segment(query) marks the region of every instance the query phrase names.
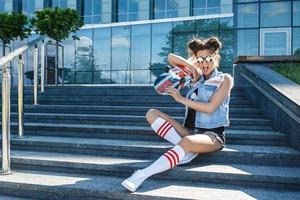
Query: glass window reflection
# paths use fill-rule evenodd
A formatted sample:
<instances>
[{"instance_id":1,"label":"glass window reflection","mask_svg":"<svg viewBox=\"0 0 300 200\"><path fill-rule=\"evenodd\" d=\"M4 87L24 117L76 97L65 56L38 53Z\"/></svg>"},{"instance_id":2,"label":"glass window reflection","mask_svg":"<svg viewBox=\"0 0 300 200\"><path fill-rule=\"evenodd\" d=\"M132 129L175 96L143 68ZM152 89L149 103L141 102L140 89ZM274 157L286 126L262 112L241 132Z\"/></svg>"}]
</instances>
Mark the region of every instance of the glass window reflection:
<instances>
[{"instance_id":1,"label":"glass window reflection","mask_svg":"<svg viewBox=\"0 0 300 200\"><path fill-rule=\"evenodd\" d=\"M241 4L237 6L237 18L236 16L237 22L237 27L239 28L243 28L258 27L259 17L259 5L257 4Z\"/></svg>"},{"instance_id":2,"label":"glass window reflection","mask_svg":"<svg viewBox=\"0 0 300 200\"><path fill-rule=\"evenodd\" d=\"M167 55L172 52L172 24L170 23L162 23L160 24L152 24L152 41L151 64L151 70L164 69L167 63Z\"/></svg>"},{"instance_id":3,"label":"glass window reflection","mask_svg":"<svg viewBox=\"0 0 300 200\"><path fill-rule=\"evenodd\" d=\"M110 66L111 64L110 59L111 61L111 28L103 28L99 29L94 29L94 46L95 64L94 69L97 70L110 70Z\"/></svg>"},{"instance_id":4,"label":"glass window reflection","mask_svg":"<svg viewBox=\"0 0 300 200\"><path fill-rule=\"evenodd\" d=\"M300 42L299 37L300 39L300 28L294 28L293 31L293 54L296 55L300 56Z\"/></svg>"},{"instance_id":5,"label":"glass window reflection","mask_svg":"<svg viewBox=\"0 0 300 200\"><path fill-rule=\"evenodd\" d=\"M300 26L300 1L294 1L293 4L293 25L296 26Z\"/></svg>"},{"instance_id":6,"label":"glass window reflection","mask_svg":"<svg viewBox=\"0 0 300 200\"><path fill-rule=\"evenodd\" d=\"M195 37L195 33L194 32L192 33L174 33L173 38L174 38L173 45L174 43L173 52L176 54L181 56L185 58L188 58L187 47L187 42L191 40L191 39Z\"/></svg>"},{"instance_id":7,"label":"glass window reflection","mask_svg":"<svg viewBox=\"0 0 300 200\"><path fill-rule=\"evenodd\" d=\"M190 1L182 0L155 0L154 5L154 17L155 19L168 18L180 17L189 16L189 11Z\"/></svg>"},{"instance_id":8,"label":"glass window reflection","mask_svg":"<svg viewBox=\"0 0 300 200\"><path fill-rule=\"evenodd\" d=\"M149 84L150 82L150 71L148 70L133 70L131 73L131 84Z\"/></svg>"},{"instance_id":9,"label":"glass window reflection","mask_svg":"<svg viewBox=\"0 0 300 200\"><path fill-rule=\"evenodd\" d=\"M112 69L115 70L129 70L130 68L130 26L120 26L118 27L112 27Z\"/></svg>"},{"instance_id":10,"label":"glass window reflection","mask_svg":"<svg viewBox=\"0 0 300 200\"><path fill-rule=\"evenodd\" d=\"M119 0L118 3L118 12L117 17L119 22L128 21L132 21L149 19L149 0Z\"/></svg>"},{"instance_id":11,"label":"glass window reflection","mask_svg":"<svg viewBox=\"0 0 300 200\"><path fill-rule=\"evenodd\" d=\"M83 13L84 23L87 24L107 23L111 22L111 8L112 2L109 0L85 0L83 6Z\"/></svg>"},{"instance_id":12,"label":"glass window reflection","mask_svg":"<svg viewBox=\"0 0 300 200\"><path fill-rule=\"evenodd\" d=\"M219 28L219 18L214 18L216 19L202 19L196 20L196 30L199 31L214 30L218 30Z\"/></svg>"},{"instance_id":13,"label":"glass window reflection","mask_svg":"<svg viewBox=\"0 0 300 200\"><path fill-rule=\"evenodd\" d=\"M94 84L110 84L110 76L111 72L109 71L95 71L94 74Z\"/></svg>"},{"instance_id":14,"label":"glass window reflection","mask_svg":"<svg viewBox=\"0 0 300 200\"><path fill-rule=\"evenodd\" d=\"M76 40L75 62L76 63L75 70L76 71L92 71L93 68L94 58L92 35L92 30L90 29L83 29L76 33L76 35L80 38L80 40Z\"/></svg>"},{"instance_id":15,"label":"glass window reflection","mask_svg":"<svg viewBox=\"0 0 300 200\"><path fill-rule=\"evenodd\" d=\"M130 71L128 70L126 71L112 71L111 74L111 83L114 84L129 84L130 82Z\"/></svg>"},{"instance_id":16,"label":"glass window reflection","mask_svg":"<svg viewBox=\"0 0 300 200\"><path fill-rule=\"evenodd\" d=\"M0 12L6 12L8 13L13 11L13 0L0 0Z\"/></svg>"},{"instance_id":17,"label":"glass window reflection","mask_svg":"<svg viewBox=\"0 0 300 200\"><path fill-rule=\"evenodd\" d=\"M268 3L261 3L261 10L260 8L261 15L260 19L262 28L263 27L290 26L291 24L291 2L272 2Z\"/></svg>"},{"instance_id":18,"label":"glass window reflection","mask_svg":"<svg viewBox=\"0 0 300 200\"><path fill-rule=\"evenodd\" d=\"M149 69L150 59L150 24L145 24L147 25L138 25L132 26L132 34L131 39L132 37L131 44L131 69Z\"/></svg>"},{"instance_id":19,"label":"glass window reflection","mask_svg":"<svg viewBox=\"0 0 300 200\"><path fill-rule=\"evenodd\" d=\"M34 0L36 1L28 0L22 0L22 13L26 15L30 18L34 16L34 12L40 10L42 10L44 6L44 1L42 0Z\"/></svg>"},{"instance_id":20,"label":"glass window reflection","mask_svg":"<svg viewBox=\"0 0 300 200\"><path fill-rule=\"evenodd\" d=\"M52 7L68 8L76 9L76 1L78 0L53 0L52 3Z\"/></svg>"},{"instance_id":21,"label":"glass window reflection","mask_svg":"<svg viewBox=\"0 0 300 200\"><path fill-rule=\"evenodd\" d=\"M258 30L256 29L249 30L245 29L246 30L238 30L237 33L237 56L242 55L258 55Z\"/></svg>"},{"instance_id":22,"label":"glass window reflection","mask_svg":"<svg viewBox=\"0 0 300 200\"><path fill-rule=\"evenodd\" d=\"M224 0L223 1L217 0L194 0L193 7L193 14L194 16L203 15L217 14L221 13L221 3L223 7L222 13L228 12L232 10L232 1Z\"/></svg>"}]
</instances>

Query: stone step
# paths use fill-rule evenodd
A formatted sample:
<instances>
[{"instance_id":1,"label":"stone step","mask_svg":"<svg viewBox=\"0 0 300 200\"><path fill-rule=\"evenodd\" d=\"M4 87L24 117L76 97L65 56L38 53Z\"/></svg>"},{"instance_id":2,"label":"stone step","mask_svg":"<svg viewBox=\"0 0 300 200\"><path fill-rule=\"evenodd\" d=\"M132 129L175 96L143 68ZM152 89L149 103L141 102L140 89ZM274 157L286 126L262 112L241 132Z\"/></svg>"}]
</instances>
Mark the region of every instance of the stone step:
<instances>
[{"instance_id":1,"label":"stone step","mask_svg":"<svg viewBox=\"0 0 300 200\"><path fill-rule=\"evenodd\" d=\"M0 200L35 200L33 199L25 198L13 196L0 195ZM9 195L11 195L10 193Z\"/></svg>"},{"instance_id":2,"label":"stone step","mask_svg":"<svg viewBox=\"0 0 300 200\"><path fill-rule=\"evenodd\" d=\"M29 150L51 152L73 153L95 155L101 155L123 157L146 158L152 159L156 158L165 152L172 146L170 143L153 141L141 141L113 139L104 139L68 137L30 136L23 139L11 138L11 145L13 150ZM299 152L288 147L276 146L241 145L228 145L221 151L211 155L205 154L196 158L195 162L199 164L204 161L208 162L219 163L250 164L271 165L300 166L300 154Z\"/></svg>"},{"instance_id":3,"label":"stone step","mask_svg":"<svg viewBox=\"0 0 300 200\"><path fill-rule=\"evenodd\" d=\"M144 116L128 115L108 115L86 114L73 114L51 113L24 113L24 122L37 122L52 123L50 122L57 123L78 123L79 120L83 124L107 125L135 125L146 126L149 124ZM272 126L272 121L267 119L259 118L236 118L230 117L230 123L232 126L237 125L244 125L265 126ZM18 117L18 113L11 113L11 117L12 121L17 121ZM184 121L184 117L173 117L176 121L182 122Z\"/></svg>"},{"instance_id":4,"label":"stone step","mask_svg":"<svg viewBox=\"0 0 300 200\"><path fill-rule=\"evenodd\" d=\"M218 184L214 184L190 182L166 181L151 179L145 181L136 193L130 193L119 184L126 178L106 175L69 174L65 173L36 171L30 170L19 170L9 176L0 176L0 192L4 192L17 193L26 197L42 199L87 199L91 200L102 199L109 199L130 200L134 199L153 200L190 199L198 200L199 199L203 200L220 199L224 200L241 199L245 200L262 199L269 200L277 199L294 200L300 198L300 191L289 191L280 189L276 190L264 188Z\"/></svg>"},{"instance_id":5,"label":"stone step","mask_svg":"<svg viewBox=\"0 0 300 200\"><path fill-rule=\"evenodd\" d=\"M105 96L101 97L97 97L93 96L95 97L66 97L62 98L50 97L39 97L38 99L38 103L43 104L47 103L48 102L55 103L59 105L71 104L86 105L93 105L97 104L102 105L106 103L110 105L120 105L120 104L124 105L128 104L129 105L140 105L147 106L152 105L156 106L161 105L165 105L169 107L172 107L182 105L170 98L135 98L110 98ZM230 104L239 105L251 104L251 101L246 99L240 98L236 98L232 97L230 101ZM23 99L25 103L28 104L33 101L33 97L27 97ZM11 102L15 104L19 101L18 100L17 98L12 97Z\"/></svg>"},{"instance_id":6,"label":"stone step","mask_svg":"<svg viewBox=\"0 0 300 200\"><path fill-rule=\"evenodd\" d=\"M165 141L157 135L151 128L145 127L140 127L116 126L118 127L112 126L109 129L105 124L103 129L93 129L79 130L72 128L50 127L47 129L30 129L26 127L25 134L27 136L31 135L36 136L54 136L73 137L92 138L115 139L131 140L154 141ZM258 145L285 146L287 145L287 135L283 134L273 131L262 131L244 130L240 130L226 129L226 144L235 144ZM18 132L17 127L12 127L11 133L17 136Z\"/></svg>"},{"instance_id":7,"label":"stone step","mask_svg":"<svg viewBox=\"0 0 300 200\"><path fill-rule=\"evenodd\" d=\"M168 114L172 116L184 116L185 109L183 106L177 107L162 107L132 106L93 106L75 105L77 106L71 105L33 105L25 104L24 107L25 112L29 113L33 112L40 113L63 113L68 114L66 113L72 114L70 113L79 114L118 114L139 115L145 115L147 111L151 108L157 109ZM230 108L230 116L233 117L233 115L242 116L257 117L261 117L261 113L259 109L255 108ZM17 104L11 104L11 112L17 112L18 109Z\"/></svg>"},{"instance_id":8,"label":"stone step","mask_svg":"<svg viewBox=\"0 0 300 200\"><path fill-rule=\"evenodd\" d=\"M201 183L217 183L235 185L278 188L283 189L297 189L300 185L300 167L291 167L269 166L262 165L222 164L202 163L196 165L192 162L183 166L178 166L173 169L157 175L152 178L155 178L165 180L183 181L183 182L187 180ZM144 168L150 165L154 161L147 159L140 159L122 158L114 157L71 154L29 151L12 151L12 166L16 169L24 169L63 172L71 173L73 174L78 173L104 175L109 174L115 176L130 176L135 170Z\"/></svg>"},{"instance_id":9,"label":"stone step","mask_svg":"<svg viewBox=\"0 0 300 200\"><path fill-rule=\"evenodd\" d=\"M41 123L31 123L25 122L24 127L25 131L32 132L32 133L38 131L38 130L56 132L61 132L62 135L65 132L72 132L80 134L84 137L86 132L87 134L94 133L107 133L105 134L114 133L119 133L126 134L134 132L144 134L148 133L153 134L152 129L148 126L137 126L103 125L99 125L81 124L77 123L67 124L63 124ZM227 130L233 130L240 131L238 130L253 131L272 131L272 127L268 126L260 126L240 125L233 125L225 129ZM17 122L11 122L11 126L12 130L17 130L18 124Z\"/></svg>"}]
</instances>

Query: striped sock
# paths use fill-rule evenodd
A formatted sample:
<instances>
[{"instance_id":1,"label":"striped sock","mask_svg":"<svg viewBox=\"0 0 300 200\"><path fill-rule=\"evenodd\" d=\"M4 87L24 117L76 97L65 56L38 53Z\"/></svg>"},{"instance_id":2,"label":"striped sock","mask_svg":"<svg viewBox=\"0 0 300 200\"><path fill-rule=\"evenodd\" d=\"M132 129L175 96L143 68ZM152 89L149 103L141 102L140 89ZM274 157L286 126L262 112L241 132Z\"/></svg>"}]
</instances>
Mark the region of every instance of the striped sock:
<instances>
[{"instance_id":1,"label":"striped sock","mask_svg":"<svg viewBox=\"0 0 300 200\"><path fill-rule=\"evenodd\" d=\"M177 145L171 149L164 154L153 163L149 166L143 169L142 168L142 172L147 176L145 177L149 177L155 174L160 173L167 170L172 168L176 166L181 160L184 157L185 153L185 152L181 146Z\"/></svg>"},{"instance_id":2,"label":"striped sock","mask_svg":"<svg viewBox=\"0 0 300 200\"><path fill-rule=\"evenodd\" d=\"M179 143L182 138L180 136L176 131L172 125L171 124L171 123L160 117L158 117L151 125L151 126L156 133L161 137L175 145Z\"/></svg>"}]
</instances>

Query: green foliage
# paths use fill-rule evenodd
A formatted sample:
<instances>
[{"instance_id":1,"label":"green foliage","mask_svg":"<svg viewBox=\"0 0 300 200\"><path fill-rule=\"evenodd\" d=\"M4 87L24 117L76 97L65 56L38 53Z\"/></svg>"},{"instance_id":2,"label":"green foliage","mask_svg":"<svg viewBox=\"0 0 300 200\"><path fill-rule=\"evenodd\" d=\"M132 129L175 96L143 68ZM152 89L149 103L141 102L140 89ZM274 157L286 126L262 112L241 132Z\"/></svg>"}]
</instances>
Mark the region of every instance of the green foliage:
<instances>
[{"instance_id":1,"label":"green foliage","mask_svg":"<svg viewBox=\"0 0 300 200\"><path fill-rule=\"evenodd\" d=\"M271 67L271 69L275 70L277 72L287 78L297 83L298 84L300 84L300 64L290 63L280 63L282 64L277 64Z\"/></svg>"},{"instance_id":2,"label":"green foliage","mask_svg":"<svg viewBox=\"0 0 300 200\"><path fill-rule=\"evenodd\" d=\"M22 40L27 37L30 33L31 32L31 28L28 23L27 16L26 16L22 14L14 12L10 14L6 13L0 13L0 39L4 45L3 44L3 48L5 45L10 43L10 42L19 38ZM5 55L5 51L3 49L3 51Z\"/></svg>"},{"instance_id":3,"label":"green foliage","mask_svg":"<svg viewBox=\"0 0 300 200\"><path fill-rule=\"evenodd\" d=\"M35 11L36 17L32 18L31 22L35 27L35 31L42 35L46 35L57 42L58 43L65 39L69 37L70 33L74 33L78 30L83 26L83 23L80 16L76 11L76 10L68 8L66 9L62 9L55 7L57 8L47 8L40 11ZM73 35L73 39L78 39L77 37Z\"/></svg>"}]
</instances>

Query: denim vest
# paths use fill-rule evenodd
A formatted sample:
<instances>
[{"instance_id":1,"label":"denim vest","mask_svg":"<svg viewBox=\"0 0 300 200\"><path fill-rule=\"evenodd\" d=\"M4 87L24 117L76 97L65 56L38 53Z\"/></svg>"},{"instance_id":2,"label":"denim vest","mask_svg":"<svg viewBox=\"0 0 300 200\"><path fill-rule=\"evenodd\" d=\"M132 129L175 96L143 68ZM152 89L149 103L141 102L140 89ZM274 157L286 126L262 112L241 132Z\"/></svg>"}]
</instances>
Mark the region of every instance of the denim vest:
<instances>
[{"instance_id":1,"label":"denim vest","mask_svg":"<svg viewBox=\"0 0 300 200\"><path fill-rule=\"evenodd\" d=\"M216 109L213 113L209 114L210 113L200 112L196 111L195 123L195 127L200 128L208 128L206 129L214 128L222 126L229 126L229 106L230 96L228 95L225 99ZM203 102L205 102L203 103L209 102L213 94L218 90L224 79L225 74L215 69L208 80L204 80L203 76L189 89L186 95L187 98L190 98L191 94L198 88L198 94L194 101ZM187 116L187 111L188 109L186 106L186 109L185 120Z\"/></svg>"}]
</instances>

